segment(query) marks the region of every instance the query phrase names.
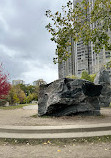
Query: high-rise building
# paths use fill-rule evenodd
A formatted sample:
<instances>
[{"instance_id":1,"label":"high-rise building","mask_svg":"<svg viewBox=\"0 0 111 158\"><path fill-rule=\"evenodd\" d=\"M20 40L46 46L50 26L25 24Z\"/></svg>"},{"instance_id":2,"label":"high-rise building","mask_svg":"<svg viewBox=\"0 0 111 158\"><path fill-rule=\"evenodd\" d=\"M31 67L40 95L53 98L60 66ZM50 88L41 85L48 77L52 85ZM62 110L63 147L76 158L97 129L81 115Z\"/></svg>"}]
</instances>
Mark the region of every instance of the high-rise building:
<instances>
[{"instance_id":1,"label":"high-rise building","mask_svg":"<svg viewBox=\"0 0 111 158\"><path fill-rule=\"evenodd\" d=\"M33 82L33 86L41 86L39 85L48 84L42 79L38 79L40 80L37 80Z\"/></svg>"},{"instance_id":2,"label":"high-rise building","mask_svg":"<svg viewBox=\"0 0 111 158\"><path fill-rule=\"evenodd\" d=\"M71 52L71 56L67 61L63 61L60 65L59 63L58 66L59 78L62 78L73 75L80 77L83 70L85 70L89 72L89 74L97 73L100 69L102 67L110 60L111 60L111 52L103 50L98 54L93 51L93 47L92 43L88 43L90 44L87 46L84 45L82 40L76 43L71 39L72 48L71 50L70 46L66 49ZM111 69L109 66L107 69L109 71L110 77L111 75ZM90 0L92 5L92 8L94 4L94 0ZM110 36L111 38L111 32L109 32ZM93 27L95 26L90 26ZM75 4L75 1L74 2Z\"/></svg>"},{"instance_id":3,"label":"high-rise building","mask_svg":"<svg viewBox=\"0 0 111 158\"><path fill-rule=\"evenodd\" d=\"M12 83L12 85L24 84L25 82L22 80L13 80Z\"/></svg>"}]
</instances>

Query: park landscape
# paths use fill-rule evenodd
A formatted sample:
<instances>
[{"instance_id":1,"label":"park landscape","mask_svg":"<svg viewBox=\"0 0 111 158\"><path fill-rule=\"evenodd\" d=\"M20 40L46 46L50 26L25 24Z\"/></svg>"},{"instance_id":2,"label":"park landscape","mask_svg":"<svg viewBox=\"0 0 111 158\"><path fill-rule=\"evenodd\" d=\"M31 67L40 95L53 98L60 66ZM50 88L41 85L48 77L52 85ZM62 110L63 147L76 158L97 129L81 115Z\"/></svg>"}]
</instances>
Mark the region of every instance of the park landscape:
<instances>
[{"instance_id":1,"label":"park landscape","mask_svg":"<svg viewBox=\"0 0 111 158\"><path fill-rule=\"evenodd\" d=\"M10 84L9 79L10 74L5 73L2 63L0 67L0 158L23 158L27 157L32 158L101 158L111 158L111 90L110 77L107 68L111 67L111 61L109 60L106 64L101 67L98 73L94 74L90 74L89 64L88 67L88 71L84 70L80 77L73 75L67 76L64 78L55 80L50 83L46 83L38 86L20 84L14 85ZM57 11L54 15L50 10L46 11L46 17L52 19L53 25L49 23L46 28L52 36L51 40L57 44L56 53L57 58L54 58L54 63L60 63L67 60L71 55L66 48L72 46L69 41L70 35L76 43L81 38L87 47L91 41L94 46L94 52L99 53L104 48L109 51L111 50L111 45L110 38L106 32L106 30L111 29L111 1L107 0L96 0L94 8L91 13L91 22L89 19L87 10L90 5L87 0L83 0L75 5L75 9L72 8L72 2L68 1L66 6L62 7L62 11L66 14L62 18L62 14ZM89 25L97 22L100 27L92 29Z\"/></svg>"},{"instance_id":2,"label":"park landscape","mask_svg":"<svg viewBox=\"0 0 111 158\"><path fill-rule=\"evenodd\" d=\"M48 94L47 93L47 87L49 87L51 94L49 92L49 97L59 90L57 95L62 90L57 87L57 83L62 80L60 79L50 84L41 85L39 88L38 97L38 104L18 104L6 106L0 106L0 144L1 148L0 153L1 157L50 157L81 157L92 157L93 154L95 155L93 157L106 157L104 156L110 157L111 151L110 145L111 141L110 130L111 124L111 114L110 95L110 91L109 76L108 72L104 68L100 74L95 77L95 82L103 84L103 92L101 92L101 95L104 99L104 105L100 98L97 104L98 108L100 103L99 113L90 113L87 115L84 111L86 107L83 104L83 110L81 107L81 100L76 98L79 101L78 104L82 110L81 113L77 113L77 111L73 113L73 108L71 111L72 115L69 115L69 113L64 113L60 112L61 116L56 114L61 110L57 109L53 111L52 116L48 113L41 115L41 107L47 103L47 99L44 100L44 93ZM87 95L94 100L97 99L94 97L99 97L98 95L92 87L92 82L87 80L81 79L71 79L67 78L66 80L71 82L86 81L87 84L91 83L91 89L87 90L92 90L90 97L88 93L82 94L80 92L79 96L83 96L87 98ZM71 88L70 90L71 94L66 88L65 94L72 95ZM55 88L50 88L51 84L56 84ZM71 106L75 107L74 99L72 104L71 102ZM73 90L74 95L73 98L78 96ZM94 130L100 131L99 136ZM64 103L62 110L67 107ZM65 99L67 104L67 95L63 98ZM106 88L108 93L103 94L105 90L106 93ZM71 96L70 100L68 96L68 103L72 98ZM60 102L57 106L62 105L60 100ZM42 152L43 150L46 151L44 154ZM55 154L52 156L52 151ZM43 90L45 86L45 93ZM82 88L81 83L79 86ZM97 95L97 96L93 96L92 94ZM8 154L4 151L7 150ZM62 91L63 95L64 93L63 89ZM95 90L97 91L98 86ZM53 96L52 101L55 97ZM67 82L65 80L65 85ZM27 156L27 151L29 153ZM93 109L89 109L89 111ZM48 127L48 131L46 130ZM100 106L103 105L103 107Z\"/></svg>"}]
</instances>

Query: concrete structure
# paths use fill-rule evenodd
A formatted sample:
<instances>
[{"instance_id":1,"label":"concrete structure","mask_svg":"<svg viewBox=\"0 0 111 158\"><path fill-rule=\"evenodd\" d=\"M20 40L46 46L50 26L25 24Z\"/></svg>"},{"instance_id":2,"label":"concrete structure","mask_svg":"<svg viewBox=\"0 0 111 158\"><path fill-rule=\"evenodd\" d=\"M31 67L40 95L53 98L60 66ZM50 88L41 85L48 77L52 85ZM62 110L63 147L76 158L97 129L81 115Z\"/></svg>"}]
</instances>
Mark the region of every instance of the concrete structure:
<instances>
[{"instance_id":1,"label":"concrete structure","mask_svg":"<svg viewBox=\"0 0 111 158\"><path fill-rule=\"evenodd\" d=\"M74 138L83 138L94 137L99 136L97 137L106 136L111 136L111 123L100 123L102 124L98 124L82 125L74 125L56 126L7 126L0 126L0 138L10 138L15 139L13 138L20 139L42 139L62 139L67 138L65 139Z\"/></svg>"},{"instance_id":2,"label":"concrete structure","mask_svg":"<svg viewBox=\"0 0 111 158\"><path fill-rule=\"evenodd\" d=\"M71 56L67 61L63 61L62 64L58 64L59 78L63 78L65 77L74 75L80 77L83 70L84 70L88 71L88 61L89 59L89 72L90 74L97 73L100 69L102 67L110 60L111 60L111 52L103 50L101 53L97 54L93 51L93 46L91 42L88 46L85 46L81 40L77 43L73 42L73 41L71 38L72 50L70 46L68 49L68 51L70 51L72 55ZM111 69L110 67L106 69L109 71L110 77L111 79ZM94 0L91 0L92 4L92 8L94 4ZM109 32L107 33L111 35L111 33ZM94 27L96 26L92 26L90 27ZM74 0L74 4L75 2L75 0Z\"/></svg>"},{"instance_id":3,"label":"concrete structure","mask_svg":"<svg viewBox=\"0 0 111 158\"><path fill-rule=\"evenodd\" d=\"M37 80L33 82L33 86L39 86L43 84L47 84L46 83L43 79L38 79L40 80Z\"/></svg>"},{"instance_id":4,"label":"concrete structure","mask_svg":"<svg viewBox=\"0 0 111 158\"><path fill-rule=\"evenodd\" d=\"M26 83L22 80L13 80L12 83L12 85L24 84Z\"/></svg>"}]
</instances>

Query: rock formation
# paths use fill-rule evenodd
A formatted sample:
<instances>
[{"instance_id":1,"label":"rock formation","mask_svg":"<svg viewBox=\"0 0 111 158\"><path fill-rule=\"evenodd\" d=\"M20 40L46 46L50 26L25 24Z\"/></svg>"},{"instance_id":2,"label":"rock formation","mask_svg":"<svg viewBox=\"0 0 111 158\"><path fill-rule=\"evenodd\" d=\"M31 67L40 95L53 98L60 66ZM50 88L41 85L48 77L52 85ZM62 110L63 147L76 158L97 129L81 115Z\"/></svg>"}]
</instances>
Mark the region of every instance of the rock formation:
<instances>
[{"instance_id":1,"label":"rock formation","mask_svg":"<svg viewBox=\"0 0 111 158\"><path fill-rule=\"evenodd\" d=\"M102 86L100 85L96 85L88 81L79 79L74 79L64 78L55 81L49 84L40 86L40 90L38 102L38 115L41 116L45 115L54 116L59 116L74 115L79 113L95 115L100 115L100 107L99 96L101 92L102 88Z\"/></svg>"},{"instance_id":2,"label":"rock formation","mask_svg":"<svg viewBox=\"0 0 111 158\"><path fill-rule=\"evenodd\" d=\"M106 68L101 68L101 69L96 76L95 80L94 81L95 84L101 84L103 86L100 97L100 106L103 107L108 107L110 105L111 99L111 90L110 79L109 72L104 69Z\"/></svg>"}]
</instances>

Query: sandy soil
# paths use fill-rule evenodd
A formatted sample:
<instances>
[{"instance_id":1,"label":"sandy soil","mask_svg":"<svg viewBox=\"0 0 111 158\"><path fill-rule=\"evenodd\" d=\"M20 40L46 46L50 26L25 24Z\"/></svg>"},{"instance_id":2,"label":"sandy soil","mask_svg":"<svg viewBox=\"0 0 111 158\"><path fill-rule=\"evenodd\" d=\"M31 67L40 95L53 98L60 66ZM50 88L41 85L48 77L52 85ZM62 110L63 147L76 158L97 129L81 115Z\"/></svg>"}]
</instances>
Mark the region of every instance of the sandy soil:
<instances>
[{"instance_id":1,"label":"sandy soil","mask_svg":"<svg viewBox=\"0 0 111 158\"><path fill-rule=\"evenodd\" d=\"M37 115L37 110L15 109L17 110L0 110L0 125L8 125L29 126L36 126L41 125L39 126L48 125L53 125L51 126L58 125L69 125L85 124L106 123L111 123L111 108L105 108L101 110L101 112L102 116L75 116L71 117L71 116L66 117L62 117L54 118L56 117L48 118L44 117L44 118L39 117L35 118L31 116L36 115Z\"/></svg>"},{"instance_id":2,"label":"sandy soil","mask_svg":"<svg viewBox=\"0 0 111 158\"><path fill-rule=\"evenodd\" d=\"M15 145L4 142L0 142L0 158L111 158L111 142L102 143L104 142L96 143L87 143L79 144L81 143L75 144L65 144L60 146L52 144L48 144L46 145L42 144L36 145L30 145L29 143L20 145L15 144ZM111 108L105 108L101 110L101 112L102 116L88 116L84 117L78 116L69 117L51 118L42 118L38 117L36 118L32 117L32 116L37 114L37 110L26 110L21 109L11 110L0 110L0 125L23 125L27 126L34 125L34 126L41 125L60 125L77 124L106 123L111 122Z\"/></svg>"},{"instance_id":3,"label":"sandy soil","mask_svg":"<svg viewBox=\"0 0 111 158\"><path fill-rule=\"evenodd\" d=\"M29 145L9 145L3 144L5 145L0 145L0 158L111 158L111 143L91 144L93 143L89 144L90 143L86 144L80 144L74 145L76 144L70 145L66 145L59 147L61 146L53 145L33 145L35 146Z\"/></svg>"}]
</instances>

